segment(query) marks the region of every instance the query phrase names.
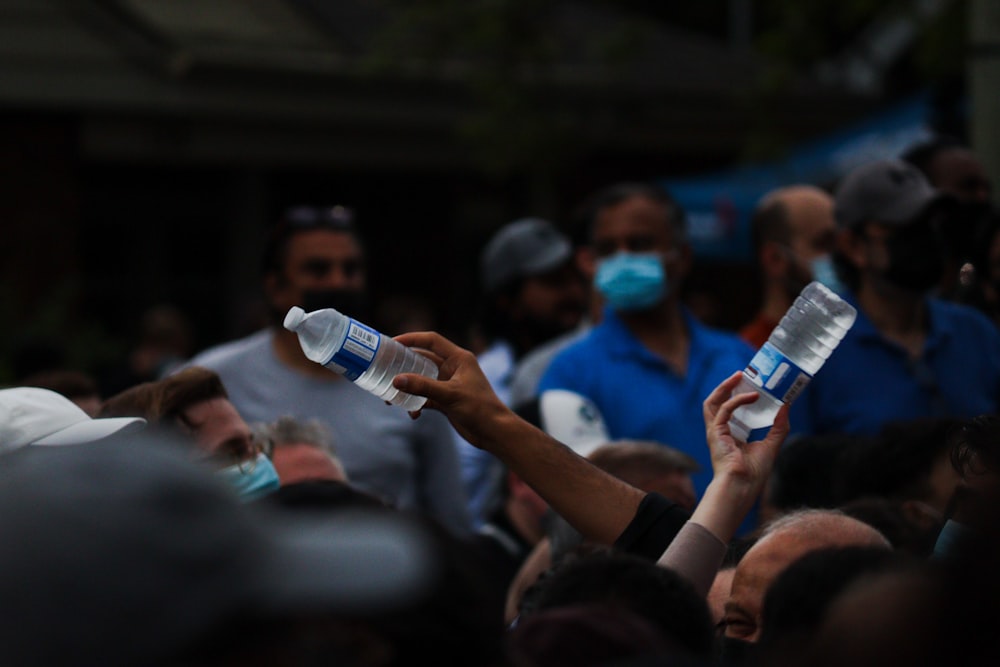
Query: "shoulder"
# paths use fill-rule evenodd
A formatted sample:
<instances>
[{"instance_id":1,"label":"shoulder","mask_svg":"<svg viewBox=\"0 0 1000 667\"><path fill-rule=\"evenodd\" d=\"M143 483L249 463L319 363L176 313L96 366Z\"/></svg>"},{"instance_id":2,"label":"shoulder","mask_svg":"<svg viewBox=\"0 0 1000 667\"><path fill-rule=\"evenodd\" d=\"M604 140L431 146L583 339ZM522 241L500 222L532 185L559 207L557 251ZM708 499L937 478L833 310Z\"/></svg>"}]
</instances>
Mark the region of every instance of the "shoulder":
<instances>
[{"instance_id":1,"label":"shoulder","mask_svg":"<svg viewBox=\"0 0 1000 667\"><path fill-rule=\"evenodd\" d=\"M742 337L738 333L709 326L699 322L693 318L689 320L693 334L698 338L699 344L711 349L742 355L755 352L753 347Z\"/></svg>"},{"instance_id":2,"label":"shoulder","mask_svg":"<svg viewBox=\"0 0 1000 667\"><path fill-rule=\"evenodd\" d=\"M975 308L967 305L936 298L931 298L928 302L934 328L947 328L960 336L967 337L983 337L1000 341L1000 332L995 325L986 315Z\"/></svg>"},{"instance_id":3,"label":"shoulder","mask_svg":"<svg viewBox=\"0 0 1000 667\"><path fill-rule=\"evenodd\" d=\"M211 347L199 353L186 362L185 366L201 366L217 370L239 364L245 363L248 358L256 358L260 350L267 347L271 341L272 333L269 329L265 329L244 338L232 341Z\"/></svg>"}]
</instances>

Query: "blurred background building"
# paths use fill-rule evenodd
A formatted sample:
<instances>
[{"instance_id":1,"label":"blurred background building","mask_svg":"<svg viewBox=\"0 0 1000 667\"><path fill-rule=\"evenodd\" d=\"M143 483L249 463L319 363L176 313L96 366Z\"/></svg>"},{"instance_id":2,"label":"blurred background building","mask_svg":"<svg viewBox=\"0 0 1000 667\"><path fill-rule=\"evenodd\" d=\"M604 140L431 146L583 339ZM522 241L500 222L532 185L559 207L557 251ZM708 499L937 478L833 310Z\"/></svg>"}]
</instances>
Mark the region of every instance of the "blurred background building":
<instances>
[{"instance_id":1,"label":"blurred background building","mask_svg":"<svg viewBox=\"0 0 1000 667\"><path fill-rule=\"evenodd\" d=\"M477 292L475 270L479 248L498 226L518 216L544 216L565 225L573 205L591 189L615 180L658 179L676 191L691 212L692 232L702 258L693 286L709 297L729 296L723 307L704 310L714 324L735 328L748 316L745 220L749 206L773 181L793 178L829 182L854 159L893 149L922 133L945 132L982 143L994 141L987 125L973 123L973 90L989 91L992 73L970 76L975 64L988 69L997 22L995 3L939 0L885 1L706 0L696 3L524 0L47 0L0 0L0 318L0 359L27 340L61 342L78 365L95 365L122 354L145 312L166 303L191 317L195 349L247 332L260 323L257 270L264 229L284 207L295 204L352 206L369 241L373 289L376 298L415 298L429 304L438 329L462 342ZM0 382L14 373L8 362L0 364Z\"/></svg>"}]
</instances>

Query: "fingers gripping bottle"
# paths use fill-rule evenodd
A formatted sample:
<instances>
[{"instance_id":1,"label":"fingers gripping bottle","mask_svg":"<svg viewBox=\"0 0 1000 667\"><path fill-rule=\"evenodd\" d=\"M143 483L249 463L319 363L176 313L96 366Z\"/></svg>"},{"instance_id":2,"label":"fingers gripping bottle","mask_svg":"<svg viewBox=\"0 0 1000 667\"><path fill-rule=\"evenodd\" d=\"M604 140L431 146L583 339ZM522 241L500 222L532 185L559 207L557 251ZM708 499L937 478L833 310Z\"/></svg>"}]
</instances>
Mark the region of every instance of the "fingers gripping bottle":
<instances>
[{"instance_id":1,"label":"fingers gripping bottle","mask_svg":"<svg viewBox=\"0 0 1000 667\"><path fill-rule=\"evenodd\" d=\"M416 410L423 406L427 398L396 390L392 385L393 378L400 373L417 373L436 379L439 371L433 362L387 336L331 308L306 313L302 308L295 306L288 311L283 324L286 329L296 332L303 351L309 359L344 376L376 396L408 410Z\"/></svg>"},{"instance_id":2,"label":"fingers gripping bottle","mask_svg":"<svg viewBox=\"0 0 1000 667\"><path fill-rule=\"evenodd\" d=\"M746 441L752 430L771 426L777 412L783 404L790 404L799 395L853 325L857 314L855 308L818 282L812 282L803 289L770 336L743 371L743 377L733 394L755 391L761 395L754 403L741 406L735 410L729 422L730 430L735 438Z\"/></svg>"}]
</instances>

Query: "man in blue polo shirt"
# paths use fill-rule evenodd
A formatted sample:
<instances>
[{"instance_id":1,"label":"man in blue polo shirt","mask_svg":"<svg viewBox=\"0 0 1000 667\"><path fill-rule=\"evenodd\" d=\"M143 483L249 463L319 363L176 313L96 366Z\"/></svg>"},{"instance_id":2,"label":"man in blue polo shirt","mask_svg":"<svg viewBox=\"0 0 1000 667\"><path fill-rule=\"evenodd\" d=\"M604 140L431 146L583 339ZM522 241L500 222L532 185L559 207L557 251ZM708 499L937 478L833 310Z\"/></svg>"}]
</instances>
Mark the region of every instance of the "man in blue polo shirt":
<instances>
[{"instance_id":1,"label":"man in blue polo shirt","mask_svg":"<svg viewBox=\"0 0 1000 667\"><path fill-rule=\"evenodd\" d=\"M737 336L703 326L680 303L681 284L691 268L692 256L686 237L683 211L665 190L645 184L618 184L594 194L585 206L590 229L590 242L586 261L594 263L588 273L595 276L595 286L607 304L601 320L586 336L566 348L554 358L540 381L539 392L554 388L571 390L590 398L604 416L611 438L648 440L666 443L696 458L702 469L693 478L699 497L712 476L702 413L702 402L723 379L744 367L754 354L752 348Z\"/></svg>"},{"instance_id":2,"label":"man in blue polo shirt","mask_svg":"<svg viewBox=\"0 0 1000 667\"><path fill-rule=\"evenodd\" d=\"M791 409L792 432L873 434L887 421L933 416L964 418L996 412L1000 403L1000 333L986 317L971 308L928 296L941 280L946 258L940 228L948 223L954 200L932 187L915 167L899 160L880 160L857 167L844 178L835 193L835 215L839 228L834 261L841 281L849 288L845 296L859 311L853 327Z\"/></svg>"}]
</instances>

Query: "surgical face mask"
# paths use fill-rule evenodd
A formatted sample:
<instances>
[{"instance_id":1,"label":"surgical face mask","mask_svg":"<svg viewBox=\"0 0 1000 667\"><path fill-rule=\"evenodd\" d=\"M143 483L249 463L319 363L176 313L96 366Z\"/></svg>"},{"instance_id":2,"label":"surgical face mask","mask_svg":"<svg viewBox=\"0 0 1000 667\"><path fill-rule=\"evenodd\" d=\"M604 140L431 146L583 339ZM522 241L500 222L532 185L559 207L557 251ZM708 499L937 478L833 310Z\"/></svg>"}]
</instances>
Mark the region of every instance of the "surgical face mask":
<instances>
[{"instance_id":1,"label":"surgical face mask","mask_svg":"<svg viewBox=\"0 0 1000 667\"><path fill-rule=\"evenodd\" d=\"M845 286L839 278L835 269L834 263L831 255L827 254L816 257L810 263L813 279L838 294L844 294L846 290Z\"/></svg>"},{"instance_id":2,"label":"surgical face mask","mask_svg":"<svg viewBox=\"0 0 1000 667\"><path fill-rule=\"evenodd\" d=\"M601 261L598 265L595 281L595 286L613 308L622 311L634 311L646 309L660 302L669 291L662 256L657 253L630 253L620 252Z\"/></svg>"},{"instance_id":3,"label":"surgical face mask","mask_svg":"<svg viewBox=\"0 0 1000 667\"><path fill-rule=\"evenodd\" d=\"M242 501L250 501L268 494L278 489L280 485L279 477L272 463L262 452L255 459L235 464L218 470L214 473L221 478L236 491Z\"/></svg>"}]
</instances>

